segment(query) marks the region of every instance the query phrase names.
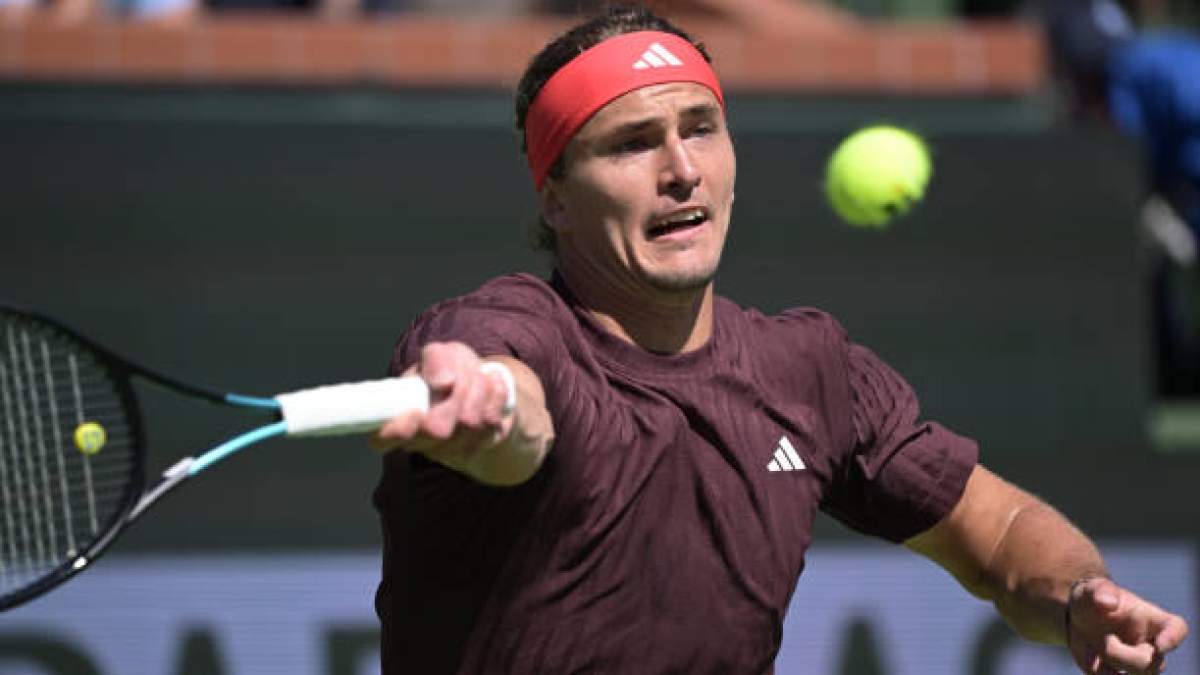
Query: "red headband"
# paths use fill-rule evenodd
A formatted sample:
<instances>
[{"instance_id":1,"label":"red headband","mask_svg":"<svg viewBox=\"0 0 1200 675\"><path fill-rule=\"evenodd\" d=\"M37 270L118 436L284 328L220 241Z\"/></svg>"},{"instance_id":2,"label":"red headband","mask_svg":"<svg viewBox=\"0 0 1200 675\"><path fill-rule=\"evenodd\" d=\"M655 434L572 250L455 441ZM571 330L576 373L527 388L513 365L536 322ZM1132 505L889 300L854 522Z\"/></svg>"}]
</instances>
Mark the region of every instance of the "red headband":
<instances>
[{"instance_id":1,"label":"red headband","mask_svg":"<svg viewBox=\"0 0 1200 675\"><path fill-rule=\"evenodd\" d=\"M536 188L540 190L548 172L571 138L596 111L623 94L647 86L669 82L694 82L705 86L712 91L723 107L724 101L716 76L700 52L686 40L674 34L654 31L643 31L624 34L608 39L585 51L566 64L547 81L529 109L525 125L526 151Z\"/></svg>"}]
</instances>

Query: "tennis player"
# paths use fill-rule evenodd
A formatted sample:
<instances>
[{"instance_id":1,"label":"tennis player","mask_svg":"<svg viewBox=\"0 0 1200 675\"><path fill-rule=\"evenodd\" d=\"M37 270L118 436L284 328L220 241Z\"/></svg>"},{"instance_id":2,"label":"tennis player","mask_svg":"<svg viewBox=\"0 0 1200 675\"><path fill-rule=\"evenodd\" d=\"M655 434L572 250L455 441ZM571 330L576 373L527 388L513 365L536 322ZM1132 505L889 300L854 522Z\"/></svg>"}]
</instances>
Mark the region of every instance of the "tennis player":
<instances>
[{"instance_id":1,"label":"tennis player","mask_svg":"<svg viewBox=\"0 0 1200 675\"><path fill-rule=\"evenodd\" d=\"M401 414L372 440L387 455L375 497L386 543L377 601L385 673L770 673L781 642L785 610L804 567L814 519L821 510L859 532L903 544L946 568L969 592L990 601L1020 634L1037 642L1065 644L1083 673L1158 673L1189 630L1183 620L1113 582L1094 544L1054 509L978 465L975 443L919 416L917 397L901 377L823 312L799 307L770 317L714 294L714 279L731 220L737 166L720 87L702 47L671 24L641 9L613 9L566 32L533 59L516 92L516 110L555 268L548 279L513 273L430 308L401 336L391 372L421 375L434 393L428 413Z\"/></svg>"}]
</instances>

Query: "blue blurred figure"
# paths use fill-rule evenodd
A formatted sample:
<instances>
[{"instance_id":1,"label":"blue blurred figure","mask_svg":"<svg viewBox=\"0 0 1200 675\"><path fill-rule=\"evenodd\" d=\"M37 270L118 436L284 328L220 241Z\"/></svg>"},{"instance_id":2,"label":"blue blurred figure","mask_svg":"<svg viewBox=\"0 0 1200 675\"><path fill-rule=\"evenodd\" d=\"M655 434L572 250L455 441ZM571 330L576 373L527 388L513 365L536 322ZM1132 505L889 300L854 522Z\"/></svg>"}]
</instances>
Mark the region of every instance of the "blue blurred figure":
<instances>
[{"instance_id":1,"label":"blue blurred figure","mask_svg":"<svg viewBox=\"0 0 1200 675\"><path fill-rule=\"evenodd\" d=\"M1148 243L1149 277L1157 358L1157 393L1164 398L1200 397L1200 274L1197 263L1197 242L1200 238L1200 35L1179 28L1137 32L1128 14L1113 0L1083 0L1054 3L1046 22L1047 35L1056 72L1072 116L1078 120L1104 120L1137 140L1145 157L1146 197L1141 215L1144 239Z\"/></svg>"}]
</instances>

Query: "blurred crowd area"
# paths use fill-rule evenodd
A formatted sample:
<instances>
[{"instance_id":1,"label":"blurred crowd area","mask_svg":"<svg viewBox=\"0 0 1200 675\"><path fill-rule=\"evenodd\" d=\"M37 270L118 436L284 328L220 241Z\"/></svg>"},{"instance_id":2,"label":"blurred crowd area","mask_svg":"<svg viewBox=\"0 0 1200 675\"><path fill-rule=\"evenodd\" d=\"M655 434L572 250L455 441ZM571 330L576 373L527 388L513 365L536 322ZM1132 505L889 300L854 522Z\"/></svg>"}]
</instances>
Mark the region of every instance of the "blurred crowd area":
<instances>
[{"instance_id":1,"label":"blurred crowd area","mask_svg":"<svg viewBox=\"0 0 1200 675\"><path fill-rule=\"evenodd\" d=\"M527 14L573 15L585 14L610 4L632 4L606 0L0 0L0 14L11 23L31 16L48 17L67 23L97 20L122 20L185 24L196 18L250 12L280 12L306 14L324 20L401 17L417 13L486 18L512 17ZM807 32L851 30L861 22L880 20L938 21L1023 18L1055 0L647 0L641 3L671 17L692 14L755 27L787 28ZM1139 23L1147 25L1195 25L1200 17L1197 0L1129 0L1122 2Z\"/></svg>"}]
</instances>

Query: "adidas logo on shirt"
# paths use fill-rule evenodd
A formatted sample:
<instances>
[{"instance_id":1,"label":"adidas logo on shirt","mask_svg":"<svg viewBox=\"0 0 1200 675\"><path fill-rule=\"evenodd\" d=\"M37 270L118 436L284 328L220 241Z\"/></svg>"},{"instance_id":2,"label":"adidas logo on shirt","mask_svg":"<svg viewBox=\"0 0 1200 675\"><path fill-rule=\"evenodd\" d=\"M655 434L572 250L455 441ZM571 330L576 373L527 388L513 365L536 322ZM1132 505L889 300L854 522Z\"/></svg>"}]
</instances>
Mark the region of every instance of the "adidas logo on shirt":
<instances>
[{"instance_id":1,"label":"adidas logo on shirt","mask_svg":"<svg viewBox=\"0 0 1200 675\"><path fill-rule=\"evenodd\" d=\"M683 62L677 57L660 44L656 42L651 45L643 54L640 59L633 64L633 69L642 70L652 68L659 68L675 66L682 66Z\"/></svg>"},{"instance_id":2,"label":"adidas logo on shirt","mask_svg":"<svg viewBox=\"0 0 1200 675\"><path fill-rule=\"evenodd\" d=\"M768 470L772 472L779 472L800 471L806 468L804 462L786 436L782 436L779 440L775 449L773 458L768 465Z\"/></svg>"}]
</instances>

